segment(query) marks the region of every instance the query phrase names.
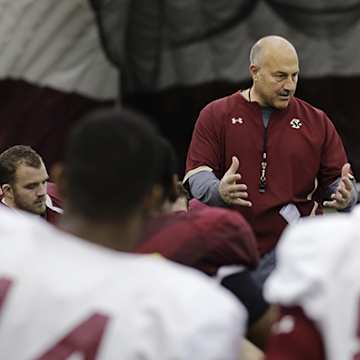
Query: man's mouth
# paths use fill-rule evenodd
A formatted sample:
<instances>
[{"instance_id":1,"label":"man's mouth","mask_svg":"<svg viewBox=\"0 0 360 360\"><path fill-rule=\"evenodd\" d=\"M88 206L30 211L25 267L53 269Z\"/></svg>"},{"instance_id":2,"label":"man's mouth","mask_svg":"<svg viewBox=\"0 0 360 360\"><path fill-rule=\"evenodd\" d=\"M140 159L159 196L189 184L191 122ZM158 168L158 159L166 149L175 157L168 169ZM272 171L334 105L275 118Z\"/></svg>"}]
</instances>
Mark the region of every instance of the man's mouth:
<instances>
[{"instance_id":1,"label":"man's mouth","mask_svg":"<svg viewBox=\"0 0 360 360\"><path fill-rule=\"evenodd\" d=\"M288 100L290 98L290 94L280 94L279 97L283 100Z\"/></svg>"}]
</instances>

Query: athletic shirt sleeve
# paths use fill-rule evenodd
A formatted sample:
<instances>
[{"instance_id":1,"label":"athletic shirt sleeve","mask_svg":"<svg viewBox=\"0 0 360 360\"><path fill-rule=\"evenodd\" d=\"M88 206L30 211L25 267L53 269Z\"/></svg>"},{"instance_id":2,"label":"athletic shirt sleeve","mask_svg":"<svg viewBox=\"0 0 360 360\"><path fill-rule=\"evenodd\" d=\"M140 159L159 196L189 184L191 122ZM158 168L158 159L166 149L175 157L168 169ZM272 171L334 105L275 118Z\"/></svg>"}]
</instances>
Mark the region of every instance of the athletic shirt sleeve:
<instances>
[{"instance_id":1,"label":"athletic shirt sleeve","mask_svg":"<svg viewBox=\"0 0 360 360\"><path fill-rule=\"evenodd\" d=\"M277 303L286 306L302 306L307 316L313 319L320 319L325 316L323 302L325 292L330 281L329 277L337 263L340 251L344 248L343 244L345 240L342 236L336 236L337 229L343 229L346 221L345 215L335 214L337 215L329 215L325 218L308 218L300 220L297 224L289 226L285 231L279 242L276 252L277 261L277 265L274 271L265 284L264 292L266 300L272 303Z\"/></svg>"},{"instance_id":2,"label":"athletic shirt sleeve","mask_svg":"<svg viewBox=\"0 0 360 360\"><path fill-rule=\"evenodd\" d=\"M206 166L210 167L218 178L222 178L220 176L224 166L222 137L221 135L222 131L221 118L221 108L218 102L225 100L220 99L209 104L201 111L196 123L193 133L188 153L186 165L186 172L187 172L201 166Z\"/></svg>"},{"instance_id":3,"label":"athletic shirt sleeve","mask_svg":"<svg viewBox=\"0 0 360 360\"><path fill-rule=\"evenodd\" d=\"M327 359L332 360L353 358L357 350L352 344L358 342L360 325L358 322L360 309L359 302L359 288L357 276L360 270L359 259L359 240L358 225L360 218L360 210L357 206L350 214L340 214L328 215L322 218L309 218L302 220L296 225L291 226L286 230L277 247L277 266L265 284L264 293L266 300L286 308L293 307L300 307L303 311L305 316L314 323L321 334L326 353Z\"/></svg>"},{"instance_id":4,"label":"athletic shirt sleeve","mask_svg":"<svg viewBox=\"0 0 360 360\"><path fill-rule=\"evenodd\" d=\"M325 360L326 358L323 344L321 336L314 323L309 319L306 316L300 307L281 307L279 320L273 325L271 334L268 342L266 354L266 360L286 360L290 359L295 360Z\"/></svg>"}]
</instances>

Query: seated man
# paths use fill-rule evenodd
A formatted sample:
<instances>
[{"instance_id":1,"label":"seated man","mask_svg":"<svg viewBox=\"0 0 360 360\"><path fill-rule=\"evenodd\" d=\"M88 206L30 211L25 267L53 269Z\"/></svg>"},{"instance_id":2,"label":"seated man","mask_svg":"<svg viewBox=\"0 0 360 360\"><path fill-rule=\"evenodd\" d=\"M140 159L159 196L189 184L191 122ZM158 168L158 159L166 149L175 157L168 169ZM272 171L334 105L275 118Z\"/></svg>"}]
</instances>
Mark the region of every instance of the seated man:
<instances>
[{"instance_id":1,"label":"seated man","mask_svg":"<svg viewBox=\"0 0 360 360\"><path fill-rule=\"evenodd\" d=\"M59 224L61 231L38 220L0 209L0 304L1 308L0 337L1 358L14 360L33 359L65 359L76 358L109 360L114 359L128 360L135 359L153 360L182 359L238 360L246 318L245 310L234 297L208 278L195 271L167 261L161 257L132 254L147 212L157 201L154 188L160 161L156 132L142 117L131 112L111 109L90 114L74 128L67 143L64 167L54 167L54 177L59 179L59 188L64 195L64 213Z\"/></svg>"},{"instance_id":2,"label":"seated man","mask_svg":"<svg viewBox=\"0 0 360 360\"><path fill-rule=\"evenodd\" d=\"M277 254L277 266L265 284L265 296L267 300L280 305L280 318L273 328L273 333L270 338L267 359L272 360L304 360L319 360L360 359L360 284L359 280L360 268L360 235L359 231L360 217L360 208L355 208L351 214L332 214L322 218L308 219L286 230L278 245Z\"/></svg>"},{"instance_id":3,"label":"seated man","mask_svg":"<svg viewBox=\"0 0 360 360\"><path fill-rule=\"evenodd\" d=\"M23 210L41 216L51 223L57 223L59 217L62 212L61 206L61 201L56 190L55 184L48 184L48 174L43 161L39 155L30 146L18 145L10 148L0 154L0 184L2 192L1 199L1 203L11 208Z\"/></svg>"}]
</instances>

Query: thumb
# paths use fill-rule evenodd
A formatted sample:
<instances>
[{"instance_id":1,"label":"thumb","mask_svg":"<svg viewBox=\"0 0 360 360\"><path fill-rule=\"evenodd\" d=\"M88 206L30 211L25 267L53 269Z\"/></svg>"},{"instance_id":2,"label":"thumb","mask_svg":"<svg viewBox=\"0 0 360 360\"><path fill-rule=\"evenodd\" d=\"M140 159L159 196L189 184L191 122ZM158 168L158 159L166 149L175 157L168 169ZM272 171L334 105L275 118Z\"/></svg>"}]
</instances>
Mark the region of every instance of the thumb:
<instances>
[{"instance_id":1,"label":"thumb","mask_svg":"<svg viewBox=\"0 0 360 360\"><path fill-rule=\"evenodd\" d=\"M229 168L226 173L227 174L236 174L238 170L239 166L239 161L236 156L233 156L232 158L232 162Z\"/></svg>"},{"instance_id":2,"label":"thumb","mask_svg":"<svg viewBox=\"0 0 360 360\"><path fill-rule=\"evenodd\" d=\"M342 178L344 177L348 178L351 173L351 167L349 163L346 163L342 168L341 172L341 176Z\"/></svg>"}]
</instances>

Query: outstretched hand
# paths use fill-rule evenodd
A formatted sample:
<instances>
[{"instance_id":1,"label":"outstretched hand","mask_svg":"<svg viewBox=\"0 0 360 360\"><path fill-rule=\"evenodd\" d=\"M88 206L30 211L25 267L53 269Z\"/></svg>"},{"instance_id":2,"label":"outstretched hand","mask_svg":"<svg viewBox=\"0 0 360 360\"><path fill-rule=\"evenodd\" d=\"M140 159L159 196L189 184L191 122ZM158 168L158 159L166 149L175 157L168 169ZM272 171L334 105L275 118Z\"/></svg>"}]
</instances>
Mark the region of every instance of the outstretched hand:
<instances>
[{"instance_id":1,"label":"outstretched hand","mask_svg":"<svg viewBox=\"0 0 360 360\"><path fill-rule=\"evenodd\" d=\"M233 156L231 165L227 171L222 178L219 184L219 193L224 202L228 204L235 205L250 207L252 206L252 203L246 199L248 198L247 185L242 183L238 183L241 179L241 174L237 173L239 166L239 161L237 157Z\"/></svg>"},{"instance_id":2,"label":"outstretched hand","mask_svg":"<svg viewBox=\"0 0 360 360\"><path fill-rule=\"evenodd\" d=\"M341 179L335 192L331 196L332 201L324 201L323 206L326 207L336 209L338 210L346 208L349 204L351 200L352 196L352 183L350 179L353 178L351 171L350 163L346 163L342 168L341 175Z\"/></svg>"}]
</instances>

